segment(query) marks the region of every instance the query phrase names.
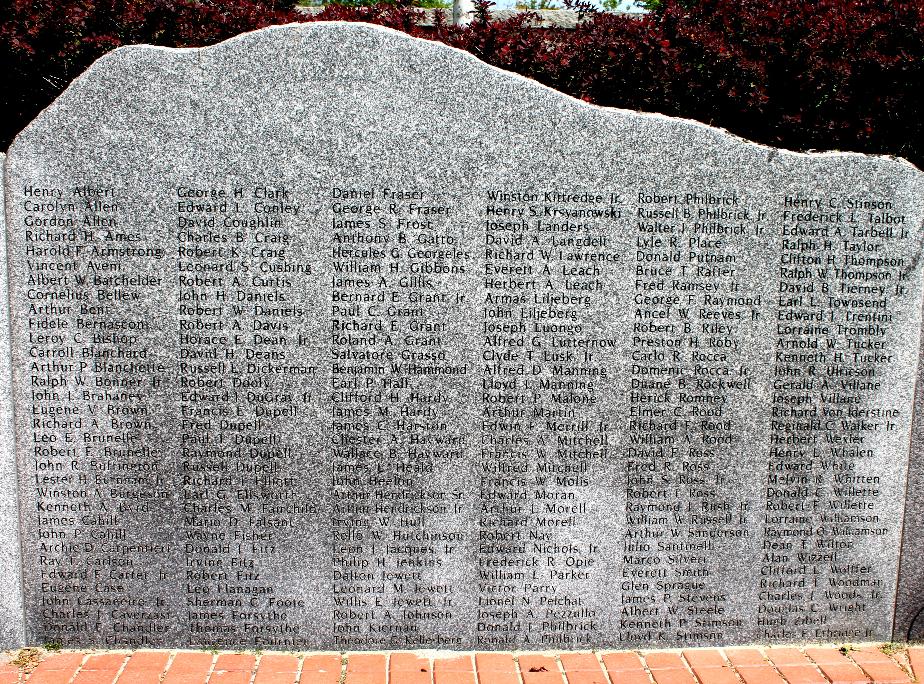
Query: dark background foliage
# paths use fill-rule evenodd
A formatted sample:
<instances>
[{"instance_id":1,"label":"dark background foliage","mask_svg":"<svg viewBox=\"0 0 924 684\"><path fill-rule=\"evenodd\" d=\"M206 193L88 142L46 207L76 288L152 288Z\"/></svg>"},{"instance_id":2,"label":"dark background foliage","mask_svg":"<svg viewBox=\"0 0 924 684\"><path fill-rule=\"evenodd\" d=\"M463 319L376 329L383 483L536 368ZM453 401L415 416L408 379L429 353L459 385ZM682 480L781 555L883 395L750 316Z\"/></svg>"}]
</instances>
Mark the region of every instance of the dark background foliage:
<instances>
[{"instance_id":1,"label":"dark background foliage","mask_svg":"<svg viewBox=\"0 0 924 684\"><path fill-rule=\"evenodd\" d=\"M120 44L143 43L185 47L206 45L245 31L276 23L332 19L372 22L459 47L494 65L520 73L588 102L692 118L722 127L750 139L792 149L835 149L897 155L924 167L924 0L658 0L650 14L640 17L594 12L584 4L585 20L575 29L534 29L530 15L492 22L486 1L479 4L477 18L464 29L439 21L421 26L422 10L402 4L363 6L332 5L310 18L294 11L289 0L0 0L3 22L0 28L0 58L6 67L0 105L7 114L0 135L1 148L97 57Z\"/></svg>"}]
</instances>

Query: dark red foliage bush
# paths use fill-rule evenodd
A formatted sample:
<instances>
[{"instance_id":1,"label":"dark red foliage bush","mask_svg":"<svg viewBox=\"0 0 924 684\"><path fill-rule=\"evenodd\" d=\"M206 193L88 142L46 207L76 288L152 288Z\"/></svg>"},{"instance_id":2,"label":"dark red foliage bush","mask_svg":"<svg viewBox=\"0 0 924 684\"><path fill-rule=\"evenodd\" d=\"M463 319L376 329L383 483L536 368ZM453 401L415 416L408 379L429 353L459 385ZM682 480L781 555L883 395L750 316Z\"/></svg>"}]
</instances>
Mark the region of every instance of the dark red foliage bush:
<instances>
[{"instance_id":1,"label":"dark red foliage bush","mask_svg":"<svg viewBox=\"0 0 924 684\"><path fill-rule=\"evenodd\" d=\"M5 149L19 131L25 126L96 59L112 49L122 45L141 43L178 47L192 47L215 43L240 33L265 26L295 20L290 5L275 5L269 0L0 0L0 63L2 67L0 102L3 113L0 148Z\"/></svg>"},{"instance_id":2,"label":"dark red foliage bush","mask_svg":"<svg viewBox=\"0 0 924 684\"><path fill-rule=\"evenodd\" d=\"M671 53L669 68L663 77L672 89L663 95L670 112L723 126L748 138L796 149L838 149L895 154L921 163L924 159L924 145L921 109L924 96L924 1L915 0L701 0L687 10L668 4L657 26Z\"/></svg>"},{"instance_id":3,"label":"dark red foliage bush","mask_svg":"<svg viewBox=\"0 0 924 684\"><path fill-rule=\"evenodd\" d=\"M491 64L523 74L569 94L597 104L658 112L701 120L758 141L795 149L837 149L898 155L924 166L924 1L913 0L665 0L657 12L640 18L592 12L575 30L534 28L530 15L499 22L490 20L486 1L479 4L479 16L466 28L451 27L444 19L422 27L423 12L403 4L383 4L370 7L331 6L313 18L304 17L266 0L153 0L78 0L70 4L23 0L0 0L5 8L0 47L4 63L12 65L12 84L4 90L3 107L14 115L2 133L6 142L95 58L115 45L138 42L183 46L208 44L245 30L283 21L340 19L377 23L466 49Z\"/></svg>"}]
</instances>

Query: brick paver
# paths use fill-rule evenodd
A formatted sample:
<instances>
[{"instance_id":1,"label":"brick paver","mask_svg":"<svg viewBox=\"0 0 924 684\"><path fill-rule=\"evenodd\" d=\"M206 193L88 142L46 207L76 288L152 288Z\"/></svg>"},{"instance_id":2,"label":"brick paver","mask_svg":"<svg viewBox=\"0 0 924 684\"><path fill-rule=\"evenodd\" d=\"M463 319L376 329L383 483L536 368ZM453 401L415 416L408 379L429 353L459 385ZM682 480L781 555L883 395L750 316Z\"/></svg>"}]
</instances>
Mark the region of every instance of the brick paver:
<instances>
[{"instance_id":1,"label":"brick paver","mask_svg":"<svg viewBox=\"0 0 924 684\"><path fill-rule=\"evenodd\" d=\"M83 653L68 652L53 654L39 664L28 679L31 684L68 684L75 675L86 657Z\"/></svg>"},{"instance_id":2,"label":"brick paver","mask_svg":"<svg viewBox=\"0 0 924 684\"><path fill-rule=\"evenodd\" d=\"M158 684L160 676L166 668L170 658L170 653L163 651L140 651L132 653L115 684Z\"/></svg>"},{"instance_id":3,"label":"brick paver","mask_svg":"<svg viewBox=\"0 0 924 684\"><path fill-rule=\"evenodd\" d=\"M296 656L280 654L268 654L262 656L258 662L257 669L253 684L294 684L299 671L299 660ZM331 679L331 684L337 684L341 670L339 657L335 657L336 661L336 679Z\"/></svg>"},{"instance_id":4,"label":"brick paver","mask_svg":"<svg viewBox=\"0 0 924 684\"><path fill-rule=\"evenodd\" d=\"M524 684L563 684L563 678L557 662L553 657L535 654L521 654L518 660L520 675Z\"/></svg>"},{"instance_id":5,"label":"brick paver","mask_svg":"<svg viewBox=\"0 0 924 684\"><path fill-rule=\"evenodd\" d=\"M459 655L461 656L436 658L433 662L433 678L434 684L476 684L474 660L471 654Z\"/></svg>"},{"instance_id":6,"label":"brick paver","mask_svg":"<svg viewBox=\"0 0 924 684\"><path fill-rule=\"evenodd\" d=\"M386 684L387 678L387 655L372 653L354 653L348 655L344 684ZM305 682L304 672L301 681Z\"/></svg>"},{"instance_id":7,"label":"brick paver","mask_svg":"<svg viewBox=\"0 0 924 684\"><path fill-rule=\"evenodd\" d=\"M128 658L128 653L108 653L89 656L73 679L73 684L113 684L117 676Z\"/></svg>"},{"instance_id":8,"label":"brick paver","mask_svg":"<svg viewBox=\"0 0 924 684\"><path fill-rule=\"evenodd\" d=\"M864 672L836 648L806 648L805 653L815 663L831 684L857 684L870 681Z\"/></svg>"},{"instance_id":9,"label":"brick paver","mask_svg":"<svg viewBox=\"0 0 924 684\"><path fill-rule=\"evenodd\" d=\"M249 684L256 664L256 657L252 655L238 654L222 654L217 657L208 684Z\"/></svg>"},{"instance_id":10,"label":"brick paver","mask_svg":"<svg viewBox=\"0 0 924 684\"><path fill-rule=\"evenodd\" d=\"M732 668L728 664L722 653L716 649L691 649L683 652L684 658L701 684L740 684L737 676Z\"/></svg>"},{"instance_id":11,"label":"brick paver","mask_svg":"<svg viewBox=\"0 0 924 684\"><path fill-rule=\"evenodd\" d=\"M339 654L314 654L304 658L301 666L299 682L303 684L338 684L343 670L343 660ZM363 667L373 668L376 677L380 671L384 676L384 660L374 659L366 662L362 665L358 665L359 669L354 668L350 681L356 681L360 676Z\"/></svg>"},{"instance_id":12,"label":"brick paver","mask_svg":"<svg viewBox=\"0 0 924 684\"><path fill-rule=\"evenodd\" d=\"M475 670L479 684L520 684L519 670L511 653L476 653L475 658Z\"/></svg>"},{"instance_id":13,"label":"brick paver","mask_svg":"<svg viewBox=\"0 0 924 684\"><path fill-rule=\"evenodd\" d=\"M432 684L432 671L429 659L414 653L399 652L390 654L389 665L389 684Z\"/></svg>"},{"instance_id":14,"label":"brick paver","mask_svg":"<svg viewBox=\"0 0 924 684\"><path fill-rule=\"evenodd\" d=\"M650 684L651 680L639 655L633 652L614 652L603 654L601 658L612 682L616 684Z\"/></svg>"},{"instance_id":15,"label":"brick paver","mask_svg":"<svg viewBox=\"0 0 924 684\"><path fill-rule=\"evenodd\" d=\"M480 653L410 652L313 653L300 655L285 653L212 653L196 651L107 651L89 653L66 651L48 654L31 672L0 660L0 684L912 684L915 680L924 683L924 647L909 647L907 656L869 645L857 647L830 647L704 648L664 651Z\"/></svg>"},{"instance_id":16,"label":"brick paver","mask_svg":"<svg viewBox=\"0 0 924 684\"><path fill-rule=\"evenodd\" d=\"M644 660L656 684L697 684L696 680L679 653L675 652L649 652L644 654Z\"/></svg>"},{"instance_id":17,"label":"brick paver","mask_svg":"<svg viewBox=\"0 0 924 684\"><path fill-rule=\"evenodd\" d=\"M20 674L19 669L15 666L11 664L0 662L0 684L17 684L19 680Z\"/></svg>"},{"instance_id":18,"label":"brick paver","mask_svg":"<svg viewBox=\"0 0 924 684\"><path fill-rule=\"evenodd\" d=\"M727 667L728 664L722 653L717 649L688 649L683 652L683 657L692 669L703 668L712 668Z\"/></svg>"},{"instance_id":19,"label":"brick paver","mask_svg":"<svg viewBox=\"0 0 924 684\"><path fill-rule=\"evenodd\" d=\"M848 651L847 654L867 675L875 684L905 684L911 681L906 672L901 668L888 656L877 648L868 647Z\"/></svg>"},{"instance_id":20,"label":"brick paver","mask_svg":"<svg viewBox=\"0 0 924 684\"><path fill-rule=\"evenodd\" d=\"M169 665L162 682L164 684L202 684L207 681L208 676L211 672L214 656L209 653L183 651L185 652L178 652Z\"/></svg>"},{"instance_id":21,"label":"brick paver","mask_svg":"<svg viewBox=\"0 0 924 684\"><path fill-rule=\"evenodd\" d=\"M789 684L827 684L827 681L816 666L810 661L806 655L796 648L769 648L764 651L768 658Z\"/></svg>"},{"instance_id":22,"label":"brick paver","mask_svg":"<svg viewBox=\"0 0 924 684\"><path fill-rule=\"evenodd\" d=\"M755 648L725 649L725 654L732 666L745 684L787 684L783 678L766 658L762 652Z\"/></svg>"},{"instance_id":23,"label":"brick paver","mask_svg":"<svg viewBox=\"0 0 924 684\"><path fill-rule=\"evenodd\" d=\"M609 684L608 678L595 654L591 653L581 653L574 652L560 654L559 658L562 669L565 674L567 684Z\"/></svg>"}]
</instances>

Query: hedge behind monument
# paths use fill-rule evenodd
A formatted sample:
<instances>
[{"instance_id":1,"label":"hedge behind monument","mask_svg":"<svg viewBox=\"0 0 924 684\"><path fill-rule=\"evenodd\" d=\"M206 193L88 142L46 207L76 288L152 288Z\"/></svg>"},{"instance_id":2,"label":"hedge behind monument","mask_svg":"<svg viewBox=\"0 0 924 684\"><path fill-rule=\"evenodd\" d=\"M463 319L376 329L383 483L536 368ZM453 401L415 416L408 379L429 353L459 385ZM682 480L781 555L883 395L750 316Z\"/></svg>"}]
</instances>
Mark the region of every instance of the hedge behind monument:
<instances>
[{"instance_id":1,"label":"hedge behind monument","mask_svg":"<svg viewBox=\"0 0 924 684\"><path fill-rule=\"evenodd\" d=\"M478 17L464 29L443 22L421 27L422 11L408 6L384 4L370 7L332 6L308 19L288 4L271 0L78 0L71 2L44 0L1 0L3 23L0 27L0 59L7 67L0 102L7 113L0 134L2 147L97 57L122 44L142 43L183 47L207 45L247 30L289 21L334 20L370 21L459 47L494 65L529 76L556 89L594 103L697 119L756 141L797 150L830 149L897 155L924 167L924 4L919 0L701 0L694 3L666 0L659 10L642 18L591 12L576 29L535 29L528 15L505 21L490 21L487 2L480 3Z\"/></svg>"}]
</instances>

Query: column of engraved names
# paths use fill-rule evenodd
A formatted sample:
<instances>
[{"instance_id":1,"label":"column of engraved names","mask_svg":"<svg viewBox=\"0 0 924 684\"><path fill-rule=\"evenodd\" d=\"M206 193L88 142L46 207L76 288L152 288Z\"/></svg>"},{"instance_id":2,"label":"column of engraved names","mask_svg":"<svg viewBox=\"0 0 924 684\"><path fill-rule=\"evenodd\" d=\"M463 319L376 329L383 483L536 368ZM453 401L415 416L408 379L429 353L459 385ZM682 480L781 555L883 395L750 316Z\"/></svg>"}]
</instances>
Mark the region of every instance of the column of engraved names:
<instances>
[{"instance_id":1,"label":"column of engraved names","mask_svg":"<svg viewBox=\"0 0 924 684\"><path fill-rule=\"evenodd\" d=\"M619 196L585 191L526 191L490 190L484 212L484 279L482 393L481 504L479 556L479 602L476 644L497 647L525 644L568 646L599 641L605 626L599 608L591 598L598 575L601 535L595 532L593 518L607 503L589 495L609 452L609 425L600 396L610 377L613 334L608 328L605 305L613 305L610 283L619 255L609 241L609 225L620 218Z\"/></svg>"},{"instance_id":2,"label":"column of engraved names","mask_svg":"<svg viewBox=\"0 0 924 684\"><path fill-rule=\"evenodd\" d=\"M753 390L752 368L744 353L752 324L760 318L761 294L743 291L743 257L760 230L752 224L759 219L736 193L687 192L682 194L653 190L638 191L634 261L630 268L633 283L629 383L629 415L625 432L623 483L626 493L619 642L642 644L655 640L687 645L719 643L741 628L743 620L732 611L736 596L727 564L716 560L738 552L749 536L749 505L739 485L743 418L738 407Z\"/></svg>"},{"instance_id":3,"label":"column of engraved names","mask_svg":"<svg viewBox=\"0 0 924 684\"><path fill-rule=\"evenodd\" d=\"M449 475L462 461L469 439L452 413L466 399L453 395L452 384L466 381L470 369L461 349L450 344L463 317L453 312L465 303L465 293L451 287L465 273L470 256L450 229L454 208L430 192L414 189L336 187L331 190L331 450L334 642L340 647L403 647L424 643L436 646L461 646L463 636L449 626L457 619L455 569L466 534L457 521L465 507L457 478Z\"/></svg>"},{"instance_id":4,"label":"column of engraved names","mask_svg":"<svg viewBox=\"0 0 924 684\"><path fill-rule=\"evenodd\" d=\"M152 354L146 339L152 328L143 311L145 299L162 285L156 267L164 251L143 245L140 232L126 227L125 209L112 186L47 187L30 185L23 188L24 246L27 268L27 329L30 365L26 370L30 397L31 452L38 503L36 514L37 556L41 569L36 603L41 606L39 633L44 640L65 644L91 638L98 643L136 645L162 643L176 616L156 588L165 575L157 559L164 555L166 541L155 533L142 542L133 535L138 526L149 527L169 510L170 487L152 438L157 420L148 403L165 368ZM133 266L141 257L154 267L155 274Z\"/></svg>"},{"instance_id":5,"label":"column of engraved names","mask_svg":"<svg viewBox=\"0 0 924 684\"><path fill-rule=\"evenodd\" d=\"M304 385L318 370L297 351L308 342L300 330L306 312L295 296L312 273L311 264L293 254L287 220L299 215L299 206L286 187L208 187L185 185L175 188L178 282L178 367L176 393L180 416L178 467L182 496L182 549L186 611L190 639L199 644L295 647L308 644L303 622L306 601L284 581L287 569L282 551L307 542L305 524L319 513L317 502L305 497L318 483L306 481L298 463L301 450L298 441L301 413L313 397Z\"/></svg>"},{"instance_id":6,"label":"column of engraved names","mask_svg":"<svg viewBox=\"0 0 924 684\"><path fill-rule=\"evenodd\" d=\"M879 605L887 589L870 548L898 522L885 518L881 485L886 465L875 444L893 438L903 410L883 396L883 379L896 358L888 330L893 322L892 301L906 292L901 244L909 238L902 215L892 210L891 202L864 197L821 197L793 194L782 199L776 349L774 354L772 419L766 478L766 504L758 623L763 638L831 640L871 639Z\"/></svg>"}]
</instances>

